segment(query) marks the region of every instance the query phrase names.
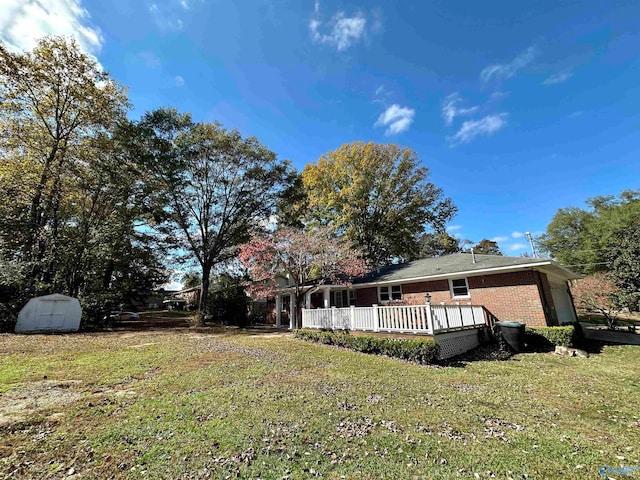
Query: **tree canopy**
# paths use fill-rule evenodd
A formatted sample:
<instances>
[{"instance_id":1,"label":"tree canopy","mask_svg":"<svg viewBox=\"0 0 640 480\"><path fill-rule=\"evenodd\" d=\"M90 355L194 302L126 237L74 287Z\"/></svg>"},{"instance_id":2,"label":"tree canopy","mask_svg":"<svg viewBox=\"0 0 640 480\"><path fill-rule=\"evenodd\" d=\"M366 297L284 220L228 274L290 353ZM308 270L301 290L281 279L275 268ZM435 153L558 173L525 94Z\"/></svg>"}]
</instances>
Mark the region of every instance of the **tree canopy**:
<instances>
[{"instance_id":1,"label":"tree canopy","mask_svg":"<svg viewBox=\"0 0 640 480\"><path fill-rule=\"evenodd\" d=\"M0 257L6 266L16 266L10 279L4 279L5 288L18 292L21 303L33 295L58 292L80 297L91 312L101 305L125 303L141 292L165 280L164 270L144 233L137 228L141 213L138 207L141 192L134 168L124 159L115 130L125 117L128 103L124 89L96 64L95 60L81 52L73 40L57 37L48 37L39 41L32 53L12 53L0 42L0 204Z\"/></svg>"},{"instance_id":2,"label":"tree canopy","mask_svg":"<svg viewBox=\"0 0 640 480\"><path fill-rule=\"evenodd\" d=\"M610 252L619 243L621 233L640 223L640 191L624 191L618 196L600 196L587 200L587 209L572 207L559 209L548 226L546 231L538 240L538 244L543 251L578 273L589 274L598 271L607 271L612 269Z\"/></svg>"},{"instance_id":3,"label":"tree canopy","mask_svg":"<svg viewBox=\"0 0 640 480\"><path fill-rule=\"evenodd\" d=\"M419 240L419 249L417 255L409 258L410 260L428 257L435 257L463 252L466 246L471 243L469 240L462 240L449 234L445 231L440 232L432 232L423 234Z\"/></svg>"},{"instance_id":4,"label":"tree canopy","mask_svg":"<svg viewBox=\"0 0 640 480\"><path fill-rule=\"evenodd\" d=\"M482 240L472 247L474 253L481 254L502 256L502 252L501 252L497 242L490 240L486 239L482 239Z\"/></svg>"},{"instance_id":5,"label":"tree canopy","mask_svg":"<svg viewBox=\"0 0 640 480\"><path fill-rule=\"evenodd\" d=\"M278 289L276 277L287 275L293 285L297 317L297 328L301 328L301 311L304 294L314 286L309 283L314 280L322 283L329 280L331 283L348 285L354 277L363 275L368 271L361 252L349 247L345 242L335 238L327 227L319 227L307 231L291 228L284 228L257 236L241 247L239 257L251 280L248 284L248 291L257 298L273 295Z\"/></svg>"},{"instance_id":6,"label":"tree canopy","mask_svg":"<svg viewBox=\"0 0 640 480\"><path fill-rule=\"evenodd\" d=\"M194 257L200 267L203 287L199 305L202 319L206 313L210 276L214 267L235 256L239 245L249 240L252 232L259 228L260 223L275 213L276 204L287 186L286 181L291 178L288 163L281 161L255 138L243 138L237 130L228 131L218 124L192 122L190 116L171 109L160 109L145 115L139 123L132 126L131 154L138 157L148 173L150 184L154 185L156 200L150 206L157 221L155 228L171 248Z\"/></svg>"},{"instance_id":7,"label":"tree canopy","mask_svg":"<svg viewBox=\"0 0 640 480\"><path fill-rule=\"evenodd\" d=\"M420 236L429 228L439 232L444 231L445 224L457 211L451 199L444 197L442 190L429 180L429 170L423 166L413 150L390 144L384 145L372 143L354 142L340 147L321 156L316 163L307 164L302 173L303 183L307 191L309 208L308 217L310 223L328 226L334 234L343 236L355 246L363 250L366 258L371 265L378 266L414 257L419 250Z\"/></svg>"}]
</instances>

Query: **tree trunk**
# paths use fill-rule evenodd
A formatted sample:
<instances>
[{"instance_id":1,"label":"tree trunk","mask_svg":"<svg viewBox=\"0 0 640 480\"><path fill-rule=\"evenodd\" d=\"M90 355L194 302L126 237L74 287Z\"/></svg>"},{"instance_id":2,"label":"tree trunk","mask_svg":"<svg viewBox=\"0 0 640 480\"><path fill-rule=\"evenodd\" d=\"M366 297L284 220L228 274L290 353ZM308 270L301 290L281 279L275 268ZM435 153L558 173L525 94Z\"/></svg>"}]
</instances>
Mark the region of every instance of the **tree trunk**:
<instances>
[{"instance_id":1,"label":"tree trunk","mask_svg":"<svg viewBox=\"0 0 640 480\"><path fill-rule=\"evenodd\" d=\"M206 264L202 266L202 283L199 304L198 306L197 323L198 326L204 326L205 322L205 318L208 310L207 306L207 302L210 283L211 265Z\"/></svg>"},{"instance_id":2,"label":"tree trunk","mask_svg":"<svg viewBox=\"0 0 640 480\"><path fill-rule=\"evenodd\" d=\"M304 293L300 293L295 295L295 303L296 307L295 309L296 315L295 322L295 326L298 330L302 328L302 309L304 305Z\"/></svg>"}]
</instances>

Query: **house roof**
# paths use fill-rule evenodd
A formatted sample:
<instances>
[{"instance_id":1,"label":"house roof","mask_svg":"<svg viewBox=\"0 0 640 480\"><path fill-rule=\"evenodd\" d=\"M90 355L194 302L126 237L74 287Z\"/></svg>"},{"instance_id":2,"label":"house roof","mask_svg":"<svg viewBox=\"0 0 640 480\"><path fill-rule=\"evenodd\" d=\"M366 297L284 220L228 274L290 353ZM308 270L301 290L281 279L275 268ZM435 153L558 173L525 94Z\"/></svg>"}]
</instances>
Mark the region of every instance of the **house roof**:
<instances>
[{"instance_id":1,"label":"house roof","mask_svg":"<svg viewBox=\"0 0 640 480\"><path fill-rule=\"evenodd\" d=\"M463 253L458 253L437 257L420 259L412 262L401 264L386 266L370 272L366 275L354 280L353 284L382 283L391 283L400 281L415 280L430 278L449 278L457 276L472 276L533 268L537 268L552 273L565 279L577 278L579 276L551 260L545 259L475 254L475 264L471 254Z\"/></svg>"}]
</instances>

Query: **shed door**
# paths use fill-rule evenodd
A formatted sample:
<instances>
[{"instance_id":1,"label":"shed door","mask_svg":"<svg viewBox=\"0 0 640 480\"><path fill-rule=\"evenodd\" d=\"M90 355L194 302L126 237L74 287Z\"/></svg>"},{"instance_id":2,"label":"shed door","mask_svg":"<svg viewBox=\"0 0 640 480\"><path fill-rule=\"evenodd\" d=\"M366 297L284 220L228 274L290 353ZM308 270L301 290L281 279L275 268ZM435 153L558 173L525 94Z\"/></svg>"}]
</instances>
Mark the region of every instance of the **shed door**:
<instances>
[{"instance_id":1,"label":"shed door","mask_svg":"<svg viewBox=\"0 0 640 480\"><path fill-rule=\"evenodd\" d=\"M558 319L559 324L564 324L571 323L576 321L575 312L573 307L571 298L569 294L565 283L552 283L550 284L552 296Z\"/></svg>"},{"instance_id":2,"label":"shed door","mask_svg":"<svg viewBox=\"0 0 640 480\"><path fill-rule=\"evenodd\" d=\"M37 328L41 330L54 329L58 329L63 328L68 307L70 303L69 301L45 301L41 301L39 311L37 323Z\"/></svg>"}]
</instances>

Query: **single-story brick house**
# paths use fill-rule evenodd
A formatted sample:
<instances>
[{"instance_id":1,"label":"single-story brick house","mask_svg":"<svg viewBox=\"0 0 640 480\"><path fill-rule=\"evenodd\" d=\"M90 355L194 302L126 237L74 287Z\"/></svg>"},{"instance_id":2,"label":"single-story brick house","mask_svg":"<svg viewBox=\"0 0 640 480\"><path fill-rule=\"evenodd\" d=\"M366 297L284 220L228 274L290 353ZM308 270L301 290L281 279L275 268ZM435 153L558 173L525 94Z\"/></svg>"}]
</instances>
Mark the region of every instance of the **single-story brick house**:
<instances>
[{"instance_id":1,"label":"single-story brick house","mask_svg":"<svg viewBox=\"0 0 640 480\"><path fill-rule=\"evenodd\" d=\"M533 326L546 326L570 323L577 320L575 309L568 285L568 280L578 278L576 274L553 261L546 259L458 253L439 257L422 259L407 263L389 266L373 271L361 278L355 279L351 286L323 284L317 285L307 291L305 305L307 309L335 307L370 307L374 305L423 305L428 301L433 305L481 305L499 320L520 321ZM276 324L281 325L279 312L285 310L293 318L291 298L284 289L276 299Z\"/></svg>"}]
</instances>

